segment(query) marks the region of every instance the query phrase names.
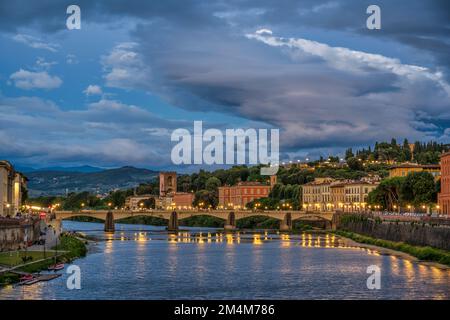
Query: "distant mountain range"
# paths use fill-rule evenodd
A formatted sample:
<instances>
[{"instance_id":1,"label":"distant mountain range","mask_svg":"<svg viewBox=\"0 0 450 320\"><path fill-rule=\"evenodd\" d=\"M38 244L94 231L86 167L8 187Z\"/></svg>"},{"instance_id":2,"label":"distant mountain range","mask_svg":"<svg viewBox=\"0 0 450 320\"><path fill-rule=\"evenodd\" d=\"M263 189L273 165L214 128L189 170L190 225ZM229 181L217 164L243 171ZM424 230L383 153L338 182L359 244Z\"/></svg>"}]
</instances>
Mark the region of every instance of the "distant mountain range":
<instances>
[{"instance_id":1,"label":"distant mountain range","mask_svg":"<svg viewBox=\"0 0 450 320\"><path fill-rule=\"evenodd\" d=\"M115 189L123 189L132 188L140 184L152 181L159 174L156 171L128 166L114 169L104 169L87 166L80 167L64 168L60 167L48 168L31 171L21 170L29 180L28 182L29 196L34 197L44 195L63 195L67 192L74 192L89 191L95 193L106 193Z\"/></svg>"},{"instance_id":2,"label":"distant mountain range","mask_svg":"<svg viewBox=\"0 0 450 320\"><path fill-rule=\"evenodd\" d=\"M103 168L96 167L85 165L84 166L70 167L63 167L57 166L53 167L37 168L28 167L16 166L16 170L17 170L23 173L37 172L38 171L42 172L47 171L52 171L73 172L80 172L85 173L100 172L106 170Z\"/></svg>"}]
</instances>

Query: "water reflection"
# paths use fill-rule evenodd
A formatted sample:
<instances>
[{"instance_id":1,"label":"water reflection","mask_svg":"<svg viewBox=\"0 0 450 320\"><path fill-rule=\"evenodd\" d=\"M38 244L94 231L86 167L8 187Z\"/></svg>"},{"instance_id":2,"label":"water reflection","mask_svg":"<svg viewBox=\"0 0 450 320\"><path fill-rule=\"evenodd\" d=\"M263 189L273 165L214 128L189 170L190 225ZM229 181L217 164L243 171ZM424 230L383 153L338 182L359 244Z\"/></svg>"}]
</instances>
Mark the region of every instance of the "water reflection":
<instances>
[{"instance_id":1,"label":"water reflection","mask_svg":"<svg viewBox=\"0 0 450 320\"><path fill-rule=\"evenodd\" d=\"M0 290L0 299L206 299L255 299L341 299L346 298L369 299L450 299L450 271L388 255L382 255L376 250L350 246L334 235L305 233L289 234L264 230L252 231L224 232L220 230L194 228L176 233L169 233L159 227L125 225L117 226L117 233L102 233L100 225L70 222L65 224L74 228L83 227L85 233L103 240L96 245L97 252L75 262L82 270L82 290L68 291L65 285L65 275L53 281L20 288L7 287ZM367 290L365 285L367 278L366 268L370 265L379 265L382 271L382 290Z\"/></svg>"}]
</instances>

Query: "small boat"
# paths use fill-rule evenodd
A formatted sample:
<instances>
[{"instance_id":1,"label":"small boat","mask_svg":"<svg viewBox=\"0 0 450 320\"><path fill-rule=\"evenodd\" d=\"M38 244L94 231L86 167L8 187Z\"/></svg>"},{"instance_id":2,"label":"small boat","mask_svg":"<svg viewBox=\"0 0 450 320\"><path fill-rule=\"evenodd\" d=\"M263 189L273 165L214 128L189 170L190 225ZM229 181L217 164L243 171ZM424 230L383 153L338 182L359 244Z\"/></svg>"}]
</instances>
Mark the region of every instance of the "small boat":
<instances>
[{"instance_id":1,"label":"small boat","mask_svg":"<svg viewBox=\"0 0 450 320\"><path fill-rule=\"evenodd\" d=\"M20 276L20 280L21 282L33 280L34 279L34 275L30 274L26 274L28 275L25 275L21 277Z\"/></svg>"},{"instance_id":2,"label":"small boat","mask_svg":"<svg viewBox=\"0 0 450 320\"><path fill-rule=\"evenodd\" d=\"M23 282L23 285L31 285L36 283L40 281L39 279L34 279L27 281Z\"/></svg>"},{"instance_id":3,"label":"small boat","mask_svg":"<svg viewBox=\"0 0 450 320\"><path fill-rule=\"evenodd\" d=\"M63 263L59 263L59 264L52 265L48 267L48 270L51 271L56 271L64 269L65 265Z\"/></svg>"}]
</instances>

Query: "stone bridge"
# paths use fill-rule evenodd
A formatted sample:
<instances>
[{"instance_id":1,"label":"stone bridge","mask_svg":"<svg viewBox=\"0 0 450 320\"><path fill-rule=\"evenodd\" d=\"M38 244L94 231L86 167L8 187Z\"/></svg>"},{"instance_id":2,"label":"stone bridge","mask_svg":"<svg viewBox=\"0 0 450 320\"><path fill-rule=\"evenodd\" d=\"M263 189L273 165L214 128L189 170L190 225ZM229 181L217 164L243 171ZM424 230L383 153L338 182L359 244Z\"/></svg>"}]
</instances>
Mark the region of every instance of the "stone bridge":
<instances>
[{"instance_id":1,"label":"stone bridge","mask_svg":"<svg viewBox=\"0 0 450 320\"><path fill-rule=\"evenodd\" d=\"M107 232L112 232L115 230L114 221L127 218L143 216L161 218L169 221L167 231L174 231L178 230L178 221L189 217L206 215L211 216L225 220L225 230L232 230L236 229L236 220L254 216L263 216L273 218L280 220L280 231L288 231L292 230L292 224L294 220L316 221L318 220L327 221L332 228L335 226L335 216L334 212L316 212L294 211L261 211L239 210L180 210L176 211L160 210L133 211L129 210L82 210L80 211L53 211L53 218L59 221L73 217L79 217L83 216L96 218L105 221L105 226L104 230Z\"/></svg>"}]
</instances>

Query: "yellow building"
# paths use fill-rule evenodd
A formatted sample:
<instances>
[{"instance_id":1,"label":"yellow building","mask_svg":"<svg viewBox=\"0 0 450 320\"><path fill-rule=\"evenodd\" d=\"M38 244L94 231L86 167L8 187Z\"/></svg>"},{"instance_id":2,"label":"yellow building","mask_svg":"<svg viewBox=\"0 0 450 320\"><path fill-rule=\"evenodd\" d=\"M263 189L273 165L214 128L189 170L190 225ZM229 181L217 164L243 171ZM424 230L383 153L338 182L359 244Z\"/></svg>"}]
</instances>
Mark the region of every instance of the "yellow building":
<instances>
[{"instance_id":1,"label":"yellow building","mask_svg":"<svg viewBox=\"0 0 450 320\"><path fill-rule=\"evenodd\" d=\"M348 212L356 212L365 210L367 206L367 202L368 194L376 188L379 184L379 179L364 178L360 180L336 180L329 178L316 178L315 181L306 184L302 186L303 204L303 209L306 211L318 211L322 212L338 210Z\"/></svg>"},{"instance_id":2,"label":"yellow building","mask_svg":"<svg viewBox=\"0 0 450 320\"><path fill-rule=\"evenodd\" d=\"M302 193L303 209L306 211L333 211L332 205L331 188L330 188L332 184L335 180L331 178L315 178L315 180L306 184L302 185Z\"/></svg>"},{"instance_id":3,"label":"yellow building","mask_svg":"<svg viewBox=\"0 0 450 320\"><path fill-rule=\"evenodd\" d=\"M22 188L26 188L26 178L20 173L14 170L14 168L9 162L5 160L1 160L0 163L0 216L4 216L9 215L13 216L19 211L22 203Z\"/></svg>"},{"instance_id":4,"label":"yellow building","mask_svg":"<svg viewBox=\"0 0 450 320\"><path fill-rule=\"evenodd\" d=\"M405 163L403 164L395 165L390 168L389 171L389 176L390 178L395 177L406 177L409 173L416 172L421 172L423 171L431 173L435 178L437 180L440 176L440 170L441 168L439 164L435 165L421 165L413 163Z\"/></svg>"}]
</instances>

